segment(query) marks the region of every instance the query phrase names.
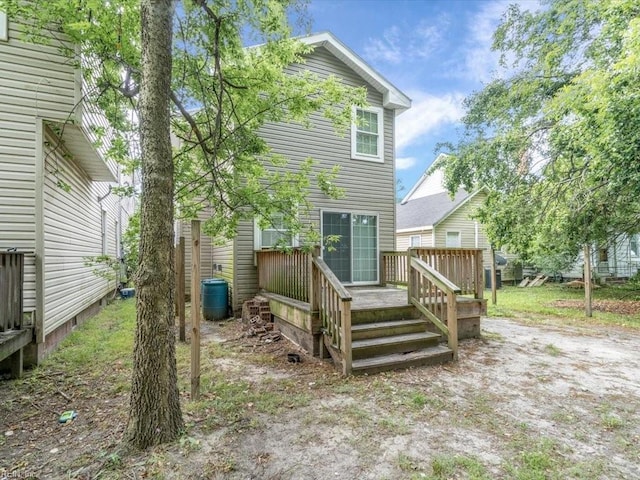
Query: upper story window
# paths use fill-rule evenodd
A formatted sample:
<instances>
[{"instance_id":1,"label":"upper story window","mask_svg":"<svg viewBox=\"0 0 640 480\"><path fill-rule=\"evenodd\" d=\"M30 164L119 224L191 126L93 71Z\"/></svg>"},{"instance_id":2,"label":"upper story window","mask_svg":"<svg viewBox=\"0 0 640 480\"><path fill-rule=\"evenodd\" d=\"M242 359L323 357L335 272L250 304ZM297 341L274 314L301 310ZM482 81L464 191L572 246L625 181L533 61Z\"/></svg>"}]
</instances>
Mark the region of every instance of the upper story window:
<instances>
[{"instance_id":1,"label":"upper story window","mask_svg":"<svg viewBox=\"0 0 640 480\"><path fill-rule=\"evenodd\" d=\"M6 13L0 11L0 41L8 41L8 21Z\"/></svg>"},{"instance_id":2,"label":"upper story window","mask_svg":"<svg viewBox=\"0 0 640 480\"><path fill-rule=\"evenodd\" d=\"M445 246L449 248L460 248L461 246L461 236L459 231L447 231L446 233Z\"/></svg>"},{"instance_id":3,"label":"upper story window","mask_svg":"<svg viewBox=\"0 0 640 480\"><path fill-rule=\"evenodd\" d=\"M379 162L384 162L383 143L384 134L383 129L383 109L375 107L369 107L367 108L356 108L354 117L356 121L352 124L351 141L351 154L352 158Z\"/></svg>"},{"instance_id":4,"label":"upper story window","mask_svg":"<svg viewBox=\"0 0 640 480\"><path fill-rule=\"evenodd\" d=\"M421 235L411 235L410 238L410 247L421 247Z\"/></svg>"}]
</instances>

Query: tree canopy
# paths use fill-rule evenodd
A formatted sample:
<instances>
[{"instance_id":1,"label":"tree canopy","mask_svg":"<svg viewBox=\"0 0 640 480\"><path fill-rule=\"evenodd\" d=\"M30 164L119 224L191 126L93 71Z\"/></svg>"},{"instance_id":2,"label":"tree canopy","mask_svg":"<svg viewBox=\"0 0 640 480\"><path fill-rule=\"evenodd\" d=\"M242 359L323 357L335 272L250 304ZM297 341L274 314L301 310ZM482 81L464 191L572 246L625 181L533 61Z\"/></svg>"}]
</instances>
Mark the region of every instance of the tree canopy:
<instances>
[{"instance_id":1,"label":"tree canopy","mask_svg":"<svg viewBox=\"0 0 640 480\"><path fill-rule=\"evenodd\" d=\"M574 257L581 245L589 243L605 244L615 235L637 232L640 227L640 123L640 4L634 0L543 0L538 11L527 11L516 5L510 6L494 36L494 49L501 53L501 63L508 74L495 79L465 100L464 131L457 145L446 145L455 156L446 166L447 188L486 186L491 193L479 215L493 244L521 253L528 260L536 256Z\"/></svg>"},{"instance_id":2,"label":"tree canopy","mask_svg":"<svg viewBox=\"0 0 640 480\"><path fill-rule=\"evenodd\" d=\"M292 20L305 19L304 4L295 0L193 0L181 2L170 0L52 0L42 1L0 0L0 6L13 19L21 20L26 39L36 42L56 43L83 72L85 105L98 107L111 128L95 125L93 131L108 147L107 154L131 170L141 167L143 191L141 204L139 269L136 275L137 322L130 415L126 438L133 446L143 447L177 438L183 425L176 377L173 299L173 228L174 208L184 217L193 217L207 204L215 206L205 227L208 233L219 237L232 237L240 220L256 216L269 223L276 213L293 234L303 231L305 217L298 210L308 208L307 195L313 171L311 159L294 169L286 169L286 159L273 153L260 135L260 128L268 122L290 122L307 123L310 115L319 111L341 132L351 123L351 106L364 104L365 89L348 87L332 76L321 78L293 64L303 64L310 47L293 38ZM341 194L330 181L337 169L317 172L318 187L330 197ZM175 139L172 153L170 131Z\"/></svg>"}]
</instances>

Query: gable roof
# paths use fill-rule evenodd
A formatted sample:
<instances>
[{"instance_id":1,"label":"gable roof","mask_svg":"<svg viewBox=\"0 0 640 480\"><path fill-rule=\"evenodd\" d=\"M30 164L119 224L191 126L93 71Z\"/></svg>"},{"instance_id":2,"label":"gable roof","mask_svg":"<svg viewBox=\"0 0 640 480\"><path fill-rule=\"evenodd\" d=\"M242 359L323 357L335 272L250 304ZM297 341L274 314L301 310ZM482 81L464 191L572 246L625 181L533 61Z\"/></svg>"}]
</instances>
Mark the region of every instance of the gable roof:
<instances>
[{"instance_id":1,"label":"gable roof","mask_svg":"<svg viewBox=\"0 0 640 480\"><path fill-rule=\"evenodd\" d=\"M441 168L443 164L449 156L448 154L440 153L432 163L425 170L420 178L413 186L401 201L402 205L403 204L411 200L412 195L424 184L435 171Z\"/></svg>"},{"instance_id":2,"label":"gable roof","mask_svg":"<svg viewBox=\"0 0 640 480\"><path fill-rule=\"evenodd\" d=\"M308 45L316 47L324 47L336 57L348 66L364 79L379 92L383 95L383 107L390 109L395 110L397 114L411 107L411 99L380 74L376 71L352 50L345 45L330 32L323 32L298 38L299 40Z\"/></svg>"},{"instance_id":3,"label":"gable roof","mask_svg":"<svg viewBox=\"0 0 640 480\"><path fill-rule=\"evenodd\" d=\"M396 206L396 232L411 230L421 228L431 228L443 220L456 210L464 203L481 191L479 190L471 194L460 188L452 200L448 192L443 192L428 196L418 198Z\"/></svg>"}]
</instances>

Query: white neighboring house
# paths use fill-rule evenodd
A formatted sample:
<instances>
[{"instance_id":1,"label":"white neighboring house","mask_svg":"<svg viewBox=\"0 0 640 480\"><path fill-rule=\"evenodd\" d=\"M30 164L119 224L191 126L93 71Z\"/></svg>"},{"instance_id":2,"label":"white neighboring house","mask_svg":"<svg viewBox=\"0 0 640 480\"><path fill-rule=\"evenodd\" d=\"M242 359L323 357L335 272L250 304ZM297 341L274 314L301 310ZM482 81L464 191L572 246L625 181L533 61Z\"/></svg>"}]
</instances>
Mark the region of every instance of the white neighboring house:
<instances>
[{"instance_id":1,"label":"white neighboring house","mask_svg":"<svg viewBox=\"0 0 640 480\"><path fill-rule=\"evenodd\" d=\"M126 202L111 194L111 186L120 183L121 177L118 165L104 158L104 147L98 150L94 147L91 126L105 126L104 118L81 100L85 85L81 73L55 45L37 45L20 41L20 22L0 14L0 252L12 248L25 253L24 312L34 319L34 339L25 351L27 363L37 363L78 324L96 312L115 288L115 282L96 276L85 263L85 258L106 255L119 257L121 234L132 211L132 202Z\"/></svg>"},{"instance_id":2,"label":"white neighboring house","mask_svg":"<svg viewBox=\"0 0 640 480\"><path fill-rule=\"evenodd\" d=\"M615 279L627 279L632 277L640 271L640 234L632 235L621 235L614 237L605 245L594 246L591 250L591 261L593 277L605 281ZM584 256L581 250L572 268L560 272L563 278L568 279L581 279L584 275Z\"/></svg>"},{"instance_id":3,"label":"white neighboring house","mask_svg":"<svg viewBox=\"0 0 640 480\"><path fill-rule=\"evenodd\" d=\"M443 185L443 172L440 167L446 159L446 155L440 154L432 166L428 167L420 178L396 207L397 214L396 231L396 250L403 251L411 247L485 248L483 263L487 266L491 265L490 254L490 246L481 224L472 217L476 210L483 202L486 197L485 191L480 189L470 193L460 188L452 198Z\"/></svg>"}]
</instances>

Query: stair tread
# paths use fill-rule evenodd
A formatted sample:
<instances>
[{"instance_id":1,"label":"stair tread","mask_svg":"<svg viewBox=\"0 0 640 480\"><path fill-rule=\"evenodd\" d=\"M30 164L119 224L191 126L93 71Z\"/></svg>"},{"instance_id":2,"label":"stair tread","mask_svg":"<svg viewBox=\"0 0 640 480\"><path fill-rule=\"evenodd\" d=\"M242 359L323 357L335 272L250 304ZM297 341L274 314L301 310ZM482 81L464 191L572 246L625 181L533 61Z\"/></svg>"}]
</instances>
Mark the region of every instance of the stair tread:
<instances>
[{"instance_id":1,"label":"stair tread","mask_svg":"<svg viewBox=\"0 0 640 480\"><path fill-rule=\"evenodd\" d=\"M405 319L401 320L392 320L380 322L364 323L360 324L352 325L352 332L372 329L404 326L426 324L426 321L423 319Z\"/></svg>"},{"instance_id":2,"label":"stair tread","mask_svg":"<svg viewBox=\"0 0 640 480\"><path fill-rule=\"evenodd\" d=\"M438 345L406 353L397 353L372 357L352 361L352 370L360 370L375 367L398 365L407 362L440 356L452 355L452 350L446 346L442 345Z\"/></svg>"},{"instance_id":3,"label":"stair tread","mask_svg":"<svg viewBox=\"0 0 640 480\"><path fill-rule=\"evenodd\" d=\"M419 332L421 333L416 333L397 335L367 339L355 340L352 341L352 348L354 349L385 345L421 340L429 340L435 338L440 338L439 334L427 332Z\"/></svg>"}]
</instances>

